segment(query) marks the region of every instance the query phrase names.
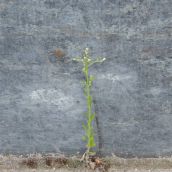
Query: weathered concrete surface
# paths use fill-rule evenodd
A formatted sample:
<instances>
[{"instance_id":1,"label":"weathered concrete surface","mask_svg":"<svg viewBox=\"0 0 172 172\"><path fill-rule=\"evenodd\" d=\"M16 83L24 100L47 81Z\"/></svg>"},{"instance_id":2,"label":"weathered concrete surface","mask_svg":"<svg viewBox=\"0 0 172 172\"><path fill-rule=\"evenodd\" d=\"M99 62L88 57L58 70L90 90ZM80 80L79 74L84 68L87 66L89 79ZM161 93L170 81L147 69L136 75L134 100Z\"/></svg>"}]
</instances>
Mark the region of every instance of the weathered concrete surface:
<instances>
[{"instance_id":1,"label":"weathered concrete surface","mask_svg":"<svg viewBox=\"0 0 172 172\"><path fill-rule=\"evenodd\" d=\"M84 119L85 101L80 83L82 76L79 65L70 60L80 54L83 48L90 47L93 56L102 56L108 59L101 65L96 65L91 72L96 76L93 91L99 126L99 136L97 140L100 150L106 154L113 153L122 155L147 156L167 155L172 153L172 35L172 4L171 0L80 0L0 0L0 153L7 153L59 152L72 153L84 150L84 144L81 139L83 132L81 124ZM56 59L52 53L57 48L62 48L66 55L62 61Z\"/></svg>"}]
</instances>

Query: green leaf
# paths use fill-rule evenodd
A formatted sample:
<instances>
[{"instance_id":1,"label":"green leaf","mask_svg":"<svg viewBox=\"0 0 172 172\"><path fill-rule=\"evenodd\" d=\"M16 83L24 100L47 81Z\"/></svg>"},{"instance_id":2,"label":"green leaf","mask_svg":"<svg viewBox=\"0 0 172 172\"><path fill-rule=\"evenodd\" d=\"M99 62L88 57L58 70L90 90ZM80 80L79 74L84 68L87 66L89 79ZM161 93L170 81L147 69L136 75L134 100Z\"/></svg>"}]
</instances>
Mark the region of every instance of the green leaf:
<instances>
[{"instance_id":1,"label":"green leaf","mask_svg":"<svg viewBox=\"0 0 172 172\"><path fill-rule=\"evenodd\" d=\"M87 98L87 90L88 89L84 88L84 94Z\"/></svg>"},{"instance_id":2,"label":"green leaf","mask_svg":"<svg viewBox=\"0 0 172 172\"><path fill-rule=\"evenodd\" d=\"M87 139L86 135L85 137L84 135L82 138L83 141L86 141Z\"/></svg>"},{"instance_id":3,"label":"green leaf","mask_svg":"<svg viewBox=\"0 0 172 172\"><path fill-rule=\"evenodd\" d=\"M88 125L91 124L92 126L92 121L93 121L95 117L92 113L92 116L91 114L88 120Z\"/></svg>"},{"instance_id":4,"label":"green leaf","mask_svg":"<svg viewBox=\"0 0 172 172\"><path fill-rule=\"evenodd\" d=\"M90 81L92 81L96 78L95 77L91 75L90 77Z\"/></svg>"},{"instance_id":5,"label":"green leaf","mask_svg":"<svg viewBox=\"0 0 172 172\"><path fill-rule=\"evenodd\" d=\"M85 75L86 70L84 66L82 69L83 74L84 73Z\"/></svg>"},{"instance_id":6,"label":"green leaf","mask_svg":"<svg viewBox=\"0 0 172 172\"><path fill-rule=\"evenodd\" d=\"M81 85L82 85L84 89L86 85L86 81L81 81Z\"/></svg>"},{"instance_id":7,"label":"green leaf","mask_svg":"<svg viewBox=\"0 0 172 172\"><path fill-rule=\"evenodd\" d=\"M96 153L97 152L91 151L89 153L90 156L94 156Z\"/></svg>"},{"instance_id":8,"label":"green leaf","mask_svg":"<svg viewBox=\"0 0 172 172\"><path fill-rule=\"evenodd\" d=\"M87 127L83 122L82 126L85 131L86 133L87 131Z\"/></svg>"},{"instance_id":9,"label":"green leaf","mask_svg":"<svg viewBox=\"0 0 172 172\"><path fill-rule=\"evenodd\" d=\"M88 100L91 104L92 100L92 96L90 94L88 97Z\"/></svg>"},{"instance_id":10,"label":"green leaf","mask_svg":"<svg viewBox=\"0 0 172 172\"><path fill-rule=\"evenodd\" d=\"M88 145L91 149L91 147L95 147L96 145L94 139L94 137L92 135L89 139L89 144Z\"/></svg>"},{"instance_id":11,"label":"green leaf","mask_svg":"<svg viewBox=\"0 0 172 172\"><path fill-rule=\"evenodd\" d=\"M90 120L93 121L95 117L95 114L93 114L90 116Z\"/></svg>"}]
</instances>

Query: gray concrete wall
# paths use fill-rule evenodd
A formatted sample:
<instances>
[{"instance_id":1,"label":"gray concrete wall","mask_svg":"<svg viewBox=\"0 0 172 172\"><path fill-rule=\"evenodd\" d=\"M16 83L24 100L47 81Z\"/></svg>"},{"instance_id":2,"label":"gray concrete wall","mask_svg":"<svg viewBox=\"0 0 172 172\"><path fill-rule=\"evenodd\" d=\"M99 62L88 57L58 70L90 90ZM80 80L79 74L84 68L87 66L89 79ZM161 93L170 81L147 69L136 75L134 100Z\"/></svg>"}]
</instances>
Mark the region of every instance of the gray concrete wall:
<instances>
[{"instance_id":1,"label":"gray concrete wall","mask_svg":"<svg viewBox=\"0 0 172 172\"><path fill-rule=\"evenodd\" d=\"M0 0L0 153L12 153L57 152L70 154L84 151L85 145L81 139L83 134L82 125L85 109L85 100L80 82L83 77L80 71L81 67L70 59L81 54L83 48L89 47L93 57L100 56L108 58L103 64L94 66L91 70L92 74L96 76L93 89L94 105L97 116L95 125L96 133L97 149L104 154L109 154L113 153L124 156L147 156L170 155L172 151L172 0L166 0L45 0ZM57 48L61 48L65 54L64 60L58 60L52 52Z\"/></svg>"}]
</instances>

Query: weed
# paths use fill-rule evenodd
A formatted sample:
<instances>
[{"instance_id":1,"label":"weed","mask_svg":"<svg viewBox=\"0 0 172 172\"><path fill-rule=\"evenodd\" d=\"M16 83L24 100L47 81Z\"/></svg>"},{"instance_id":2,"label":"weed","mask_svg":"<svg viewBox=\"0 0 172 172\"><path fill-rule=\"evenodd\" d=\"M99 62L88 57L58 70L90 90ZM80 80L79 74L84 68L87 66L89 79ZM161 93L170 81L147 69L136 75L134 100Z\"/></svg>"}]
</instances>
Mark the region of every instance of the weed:
<instances>
[{"instance_id":1,"label":"weed","mask_svg":"<svg viewBox=\"0 0 172 172\"><path fill-rule=\"evenodd\" d=\"M94 133L93 122L95 117L95 113L93 113L92 106L93 102L92 101L91 91L92 85L94 78L95 77L89 74L89 69L92 65L96 63L100 63L104 61L106 59L104 58L98 58L94 60L90 58L89 50L87 47L83 52L82 57L79 57L72 59L78 62L81 62L83 66L82 71L84 75L85 79L82 83L85 97L86 97L87 107L87 112L85 113L87 121L86 124L84 124L82 125L85 132L85 134L83 137L83 141L87 142L86 143L86 147L87 149L84 155L83 154L83 159L88 159L90 155L94 154L94 152L92 152L92 148L96 146L94 135Z\"/></svg>"}]
</instances>

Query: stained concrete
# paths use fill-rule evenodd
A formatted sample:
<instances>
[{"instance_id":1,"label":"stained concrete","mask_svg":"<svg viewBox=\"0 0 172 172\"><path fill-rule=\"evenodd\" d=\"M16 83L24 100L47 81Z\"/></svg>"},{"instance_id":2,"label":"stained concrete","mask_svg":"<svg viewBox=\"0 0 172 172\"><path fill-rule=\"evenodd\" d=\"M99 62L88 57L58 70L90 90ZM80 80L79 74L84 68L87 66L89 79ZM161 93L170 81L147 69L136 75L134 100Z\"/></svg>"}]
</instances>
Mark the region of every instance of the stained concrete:
<instances>
[{"instance_id":1,"label":"stained concrete","mask_svg":"<svg viewBox=\"0 0 172 172\"><path fill-rule=\"evenodd\" d=\"M85 145L81 139L83 133L82 124L84 120L85 100L80 82L83 78L80 65L71 61L73 57L79 56L85 47L90 47L92 57L102 56L108 58L104 63L95 65L90 71L96 78L93 88L94 105L97 116L97 122L95 122L97 149L104 154L115 154L123 156L148 156L171 155L172 149L172 0L166 0L54 0L0 0L0 153L31 153L38 152L42 153L49 152L65 153L70 154L84 151ZM56 48L60 48L66 55L62 59L56 58L53 53Z\"/></svg>"}]
</instances>

